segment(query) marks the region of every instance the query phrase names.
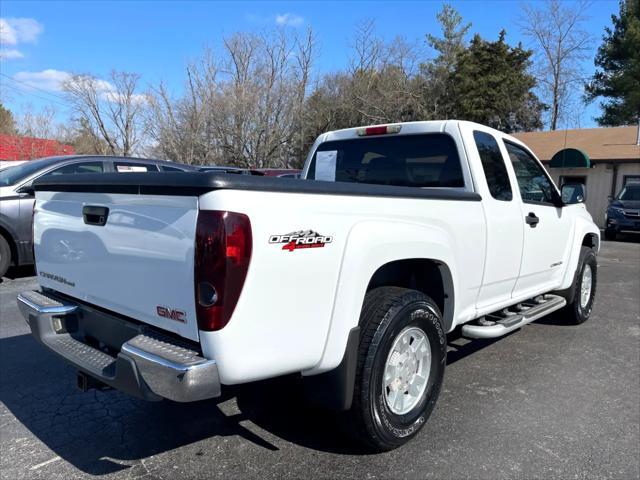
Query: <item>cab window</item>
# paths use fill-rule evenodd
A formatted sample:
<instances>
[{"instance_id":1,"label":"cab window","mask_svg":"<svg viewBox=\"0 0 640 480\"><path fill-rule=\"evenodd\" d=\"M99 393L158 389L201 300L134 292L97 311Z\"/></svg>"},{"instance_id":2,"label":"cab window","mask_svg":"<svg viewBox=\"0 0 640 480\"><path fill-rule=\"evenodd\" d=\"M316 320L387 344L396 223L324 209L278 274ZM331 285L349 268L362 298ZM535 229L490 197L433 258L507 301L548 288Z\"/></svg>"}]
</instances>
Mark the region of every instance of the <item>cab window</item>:
<instances>
[{"instance_id":1,"label":"cab window","mask_svg":"<svg viewBox=\"0 0 640 480\"><path fill-rule=\"evenodd\" d=\"M481 161L489 190L493 198L504 201L512 201L512 192L509 177L506 168L504 159L496 140L492 135L485 132L478 131L474 131L473 134L476 145Z\"/></svg>"},{"instance_id":2,"label":"cab window","mask_svg":"<svg viewBox=\"0 0 640 480\"><path fill-rule=\"evenodd\" d=\"M374 137L325 142L320 145L314 155L309 167L307 178L312 179L330 181L414 187L465 187L464 179L456 144L448 134L435 133L431 134Z\"/></svg>"},{"instance_id":3,"label":"cab window","mask_svg":"<svg viewBox=\"0 0 640 480\"><path fill-rule=\"evenodd\" d=\"M505 145L514 169L518 184L522 201L526 203L545 203L554 204L555 195L553 185L543 168L530 153L518 145L505 141Z\"/></svg>"}]
</instances>

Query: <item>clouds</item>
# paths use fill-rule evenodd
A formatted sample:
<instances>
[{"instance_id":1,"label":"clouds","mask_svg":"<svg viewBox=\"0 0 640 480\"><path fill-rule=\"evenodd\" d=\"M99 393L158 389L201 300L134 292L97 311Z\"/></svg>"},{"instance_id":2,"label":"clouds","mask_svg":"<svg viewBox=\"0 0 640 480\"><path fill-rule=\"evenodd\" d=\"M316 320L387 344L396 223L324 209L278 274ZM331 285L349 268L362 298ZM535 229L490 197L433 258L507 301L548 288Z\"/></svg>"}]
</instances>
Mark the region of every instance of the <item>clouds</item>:
<instances>
[{"instance_id":1,"label":"clouds","mask_svg":"<svg viewBox=\"0 0 640 480\"><path fill-rule=\"evenodd\" d=\"M44 28L38 21L32 18L0 18L0 60L6 60L22 58L25 55L16 46L26 43L36 43Z\"/></svg>"},{"instance_id":2,"label":"clouds","mask_svg":"<svg viewBox=\"0 0 640 480\"><path fill-rule=\"evenodd\" d=\"M280 27L289 27L298 28L305 24L305 20L302 16L289 12L280 14L263 16L259 16L254 14L249 14L245 15L245 18L248 22L262 24L274 24Z\"/></svg>"},{"instance_id":3,"label":"clouds","mask_svg":"<svg viewBox=\"0 0 640 480\"><path fill-rule=\"evenodd\" d=\"M275 17L275 21L276 25L281 26L301 27L304 23L304 18L296 14L292 13L286 13L282 14L277 14Z\"/></svg>"},{"instance_id":4,"label":"clouds","mask_svg":"<svg viewBox=\"0 0 640 480\"><path fill-rule=\"evenodd\" d=\"M39 72L19 72L14 75L13 78L24 85L37 89L54 92L62 90L62 83L72 77L69 72L52 69L47 69Z\"/></svg>"},{"instance_id":5,"label":"clouds","mask_svg":"<svg viewBox=\"0 0 640 480\"><path fill-rule=\"evenodd\" d=\"M23 58L24 55L19 50L15 49L8 49L0 48L0 60L9 60L14 59Z\"/></svg>"},{"instance_id":6,"label":"clouds","mask_svg":"<svg viewBox=\"0 0 640 480\"><path fill-rule=\"evenodd\" d=\"M13 79L25 87L48 92L62 92L64 82L73 81L80 89L93 89L101 100L112 103L124 103L126 100L123 95L113 83L90 75L74 75L69 72L52 69L48 69L37 72L22 71L13 75ZM142 94L131 93L130 97L132 102L137 103L144 103L146 100L146 96Z\"/></svg>"}]
</instances>

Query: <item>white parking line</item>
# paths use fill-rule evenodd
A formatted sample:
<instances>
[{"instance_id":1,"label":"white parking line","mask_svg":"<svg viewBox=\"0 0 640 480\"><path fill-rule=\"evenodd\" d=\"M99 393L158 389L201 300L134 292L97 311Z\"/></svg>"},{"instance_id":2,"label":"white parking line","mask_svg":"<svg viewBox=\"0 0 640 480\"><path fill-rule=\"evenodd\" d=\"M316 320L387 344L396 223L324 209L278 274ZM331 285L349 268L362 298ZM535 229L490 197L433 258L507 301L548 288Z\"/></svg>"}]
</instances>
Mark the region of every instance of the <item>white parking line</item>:
<instances>
[{"instance_id":1,"label":"white parking line","mask_svg":"<svg viewBox=\"0 0 640 480\"><path fill-rule=\"evenodd\" d=\"M41 468L47 465L57 461L61 459L61 457L57 456L56 457L36 465L30 468L30 470L36 470Z\"/></svg>"}]
</instances>

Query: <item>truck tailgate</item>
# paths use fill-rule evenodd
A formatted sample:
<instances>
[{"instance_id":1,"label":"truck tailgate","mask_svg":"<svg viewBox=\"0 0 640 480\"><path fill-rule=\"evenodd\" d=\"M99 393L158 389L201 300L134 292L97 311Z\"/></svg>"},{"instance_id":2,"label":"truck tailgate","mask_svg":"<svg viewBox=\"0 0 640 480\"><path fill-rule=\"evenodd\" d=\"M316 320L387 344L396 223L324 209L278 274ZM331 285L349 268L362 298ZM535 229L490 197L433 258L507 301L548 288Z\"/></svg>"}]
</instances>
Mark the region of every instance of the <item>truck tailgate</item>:
<instances>
[{"instance_id":1,"label":"truck tailgate","mask_svg":"<svg viewBox=\"0 0 640 480\"><path fill-rule=\"evenodd\" d=\"M198 196L141 195L125 193L103 193L38 191L36 195L34 230L34 244L39 283L43 286L196 341L198 337L194 293L194 242L198 210Z\"/></svg>"}]
</instances>

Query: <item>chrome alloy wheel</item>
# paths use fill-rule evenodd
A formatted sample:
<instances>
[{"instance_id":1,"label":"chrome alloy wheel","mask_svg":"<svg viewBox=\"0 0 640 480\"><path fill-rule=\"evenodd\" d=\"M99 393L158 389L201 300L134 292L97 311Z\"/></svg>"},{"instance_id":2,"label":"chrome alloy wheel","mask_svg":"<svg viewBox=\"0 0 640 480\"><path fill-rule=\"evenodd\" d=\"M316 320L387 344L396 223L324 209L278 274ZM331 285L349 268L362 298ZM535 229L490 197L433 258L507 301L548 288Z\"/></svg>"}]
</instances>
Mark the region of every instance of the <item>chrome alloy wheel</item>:
<instances>
[{"instance_id":1,"label":"chrome alloy wheel","mask_svg":"<svg viewBox=\"0 0 640 480\"><path fill-rule=\"evenodd\" d=\"M427 387L431 366L431 350L429 341L425 332L417 327L407 327L396 337L389 353L386 361L383 379L383 392L388 407L394 414L403 415L411 411L419 402Z\"/></svg>"},{"instance_id":2,"label":"chrome alloy wheel","mask_svg":"<svg viewBox=\"0 0 640 480\"><path fill-rule=\"evenodd\" d=\"M589 302L591 294L593 277L592 279L592 270L590 265L586 263L583 273L581 282L580 293L580 307L584 309Z\"/></svg>"}]
</instances>

